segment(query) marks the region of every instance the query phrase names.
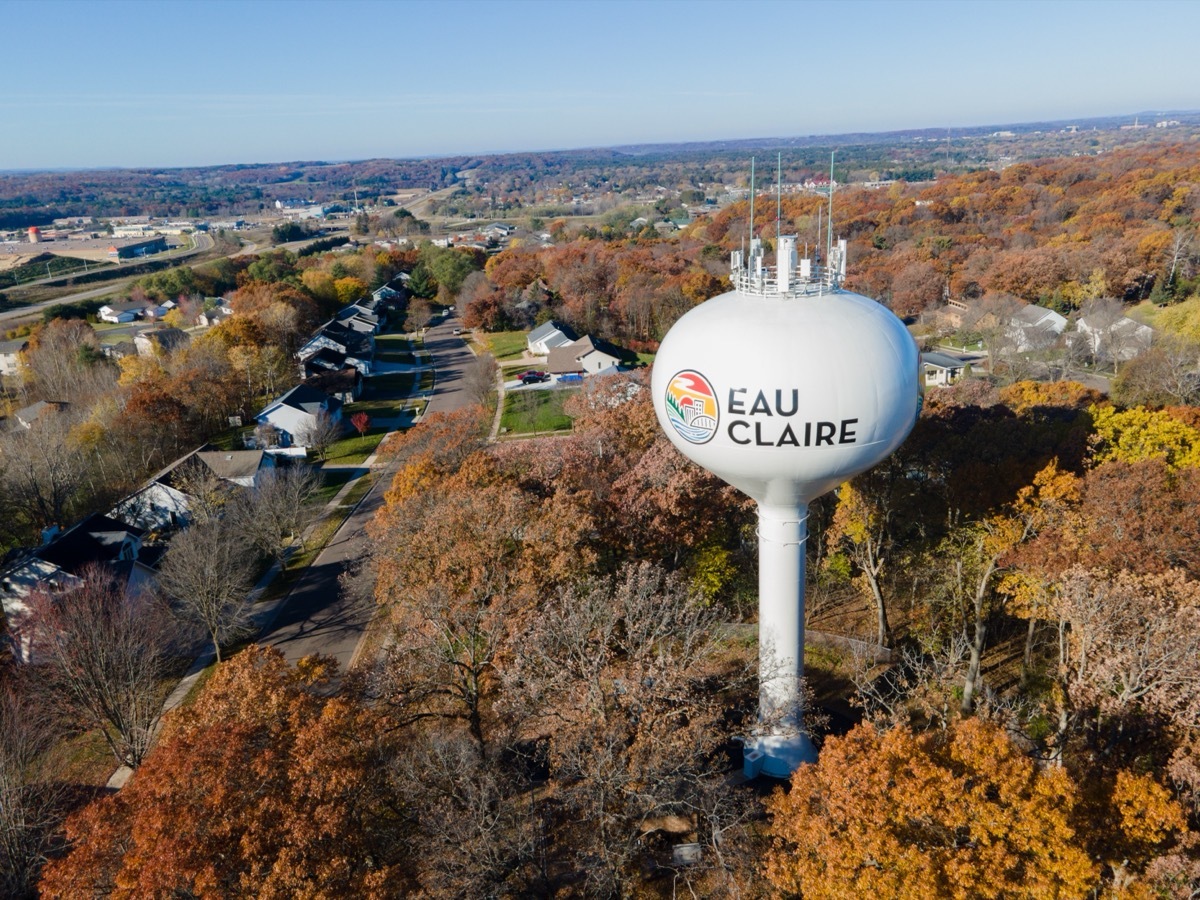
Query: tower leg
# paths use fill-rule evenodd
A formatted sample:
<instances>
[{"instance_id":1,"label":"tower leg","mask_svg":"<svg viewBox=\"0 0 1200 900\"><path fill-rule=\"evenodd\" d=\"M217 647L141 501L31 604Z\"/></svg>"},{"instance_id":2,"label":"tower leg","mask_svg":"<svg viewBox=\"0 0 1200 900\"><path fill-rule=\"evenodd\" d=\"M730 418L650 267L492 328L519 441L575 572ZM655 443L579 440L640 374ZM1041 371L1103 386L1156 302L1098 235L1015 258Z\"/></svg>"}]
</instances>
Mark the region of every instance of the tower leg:
<instances>
[{"instance_id":1,"label":"tower leg","mask_svg":"<svg viewBox=\"0 0 1200 900\"><path fill-rule=\"evenodd\" d=\"M762 774L786 779L801 763L816 761L816 749L803 729L800 684L803 669L805 560L807 505L790 508L769 507L759 504L759 736L747 744L745 766L747 776Z\"/></svg>"}]
</instances>

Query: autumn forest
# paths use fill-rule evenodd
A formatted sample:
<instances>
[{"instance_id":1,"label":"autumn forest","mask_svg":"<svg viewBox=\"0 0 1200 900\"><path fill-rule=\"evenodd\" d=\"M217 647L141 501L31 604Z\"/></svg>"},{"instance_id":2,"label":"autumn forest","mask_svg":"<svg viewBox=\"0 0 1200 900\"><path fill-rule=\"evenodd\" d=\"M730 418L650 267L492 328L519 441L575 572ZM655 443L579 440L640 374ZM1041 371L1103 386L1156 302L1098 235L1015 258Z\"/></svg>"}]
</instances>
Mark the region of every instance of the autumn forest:
<instances>
[{"instance_id":1,"label":"autumn forest","mask_svg":"<svg viewBox=\"0 0 1200 900\"><path fill-rule=\"evenodd\" d=\"M54 897L416 897L1191 898L1200 895L1200 196L1200 156L1193 142L1153 141L1094 155L1056 155L835 193L834 234L849 240L849 287L887 304L927 348L975 345L989 361L950 385L928 388L915 430L895 455L810 507L805 716L821 755L785 783L744 780L740 739L753 728L757 696L755 517L751 501L676 453L654 420L647 367L593 381L562 401L571 429L546 438L488 440L497 397L484 389L471 409L429 416L383 446L394 473L354 577L378 609L370 663L344 671L320 656L290 666L276 650L238 645L184 707L169 715L127 787L110 793L71 783L56 748L97 721L22 666L4 666L0 701L0 894ZM350 253L272 251L144 276L131 290L179 300L179 321L223 295L235 314L170 356L104 358L82 310L31 326L19 402L77 396L46 450L15 431L0 435L5 547L21 546L51 523L97 510L297 378L290 358L311 327L369 290L405 275L407 328L417 331L441 308L456 308L483 359L489 336L558 321L651 358L669 327L689 309L729 289L729 255L752 233L772 252L778 230L816 249L829 196L804 191L775 198L715 206L669 232L637 223L634 208L594 217L546 216L497 253L415 242L386 249L368 242ZM1031 348L1007 345L999 314L1030 303L1074 320L1106 309L1154 326L1154 343L1138 355L1104 359L1063 342ZM359 224L374 238L411 219L381 205ZM419 177L440 184L454 173L426 165ZM947 324L947 300L969 312Z\"/></svg>"}]
</instances>

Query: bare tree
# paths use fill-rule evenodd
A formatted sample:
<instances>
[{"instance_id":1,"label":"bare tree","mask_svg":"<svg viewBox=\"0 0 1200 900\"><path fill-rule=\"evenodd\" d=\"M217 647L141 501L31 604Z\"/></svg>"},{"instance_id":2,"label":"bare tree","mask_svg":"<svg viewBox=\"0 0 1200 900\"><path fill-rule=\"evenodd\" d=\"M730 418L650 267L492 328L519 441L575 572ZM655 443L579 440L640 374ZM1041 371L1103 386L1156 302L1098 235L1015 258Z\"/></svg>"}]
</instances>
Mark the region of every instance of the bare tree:
<instances>
[{"instance_id":1,"label":"bare tree","mask_svg":"<svg viewBox=\"0 0 1200 900\"><path fill-rule=\"evenodd\" d=\"M220 477L197 457L192 456L179 465L171 474L173 486L189 497L189 511L192 521L198 523L210 521L220 517L234 490L234 486Z\"/></svg>"},{"instance_id":2,"label":"bare tree","mask_svg":"<svg viewBox=\"0 0 1200 900\"><path fill-rule=\"evenodd\" d=\"M490 396L496 390L497 372L496 359L489 353L483 353L475 359L468 369L466 377L466 385L471 397L481 406L487 407Z\"/></svg>"},{"instance_id":3,"label":"bare tree","mask_svg":"<svg viewBox=\"0 0 1200 900\"><path fill-rule=\"evenodd\" d=\"M24 372L31 397L49 400L69 399L82 406L114 388L120 371L99 352L95 331L86 323L80 320L55 319L37 331L25 356Z\"/></svg>"},{"instance_id":4,"label":"bare tree","mask_svg":"<svg viewBox=\"0 0 1200 900\"><path fill-rule=\"evenodd\" d=\"M125 587L109 568L94 564L84 569L74 583L59 594L44 589L31 595L30 604L35 636L34 655L45 662L55 693L68 709L90 726L100 730L120 765L138 766L147 752L161 713L163 680L169 668L168 652L174 633L154 599L141 591L127 597Z\"/></svg>"},{"instance_id":5,"label":"bare tree","mask_svg":"<svg viewBox=\"0 0 1200 900\"><path fill-rule=\"evenodd\" d=\"M315 450L323 462L330 447L343 436L343 423L324 411L320 411L309 425L303 428L297 436L299 445Z\"/></svg>"},{"instance_id":6,"label":"bare tree","mask_svg":"<svg viewBox=\"0 0 1200 900\"><path fill-rule=\"evenodd\" d=\"M201 628L211 642L218 662L221 658L221 644L247 633L250 608L249 592L254 555L243 541L220 522L213 521L194 525L174 538L163 560L159 575L160 586L167 596L172 610L178 618Z\"/></svg>"},{"instance_id":7,"label":"bare tree","mask_svg":"<svg viewBox=\"0 0 1200 900\"><path fill-rule=\"evenodd\" d=\"M284 468L278 468L260 473L253 488L240 494L233 503L227 517L235 532L249 544L268 557L281 561L287 548L312 520L314 511L309 503L321 484L315 472L306 464Z\"/></svg>"},{"instance_id":8,"label":"bare tree","mask_svg":"<svg viewBox=\"0 0 1200 900\"><path fill-rule=\"evenodd\" d=\"M37 703L19 693L12 684L0 689L0 895L12 898L31 898L35 896L38 874L54 844L54 835L62 821L68 783L55 768L51 751L60 731L44 705Z\"/></svg>"},{"instance_id":9,"label":"bare tree","mask_svg":"<svg viewBox=\"0 0 1200 900\"><path fill-rule=\"evenodd\" d=\"M441 584L422 589L398 615L404 638L391 645L383 671L380 687L399 724L405 725L428 719L459 720L466 724L482 755L488 749L483 717L485 707L492 702L492 689L496 687L493 671L496 656L502 649L508 623L494 597L486 596L476 601L455 601Z\"/></svg>"},{"instance_id":10,"label":"bare tree","mask_svg":"<svg viewBox=\"0 0 1200 900\"><path fill-rule=\"evenodd\" d=\"M27 526L37 529L56 524L63 525L72 518L76 502L85 491L88 483L88 457L79 451L70 438L74 418L69 412L44 412L28 429L17 427L0 436L0 456L3 460L2 486L12 505Z\"/></svg>"},{"instance_id":11,"label":"bare tree","mask_svg":"<svg viewBox=\"0 0 1200 900\"><path fill-rule=\"evenodd\" d=\"M649 831L711 833L732 823L705 819L711 808L706 787L725 768L717 749L730 729L739 728L711 680L719 646L714 638L714 610L689 594L683 585L649 564L627 567L614 579L567 591L543 605L535 622L530 620L506 670L502 705L523 727L524 734L542 734L549 743L549 766L565 821L579 824L564 827L562 851L573 856L586 882L585 894L599 896L624 895L635 877L633 864ZM722 691L749 693L754 680L746 667L736 666L721 672Z\"/></svg>"},{"instance_id":12,"label":"bare tree","mask_svg":"<svg viewBox=\"0 0 1200 900\"><path fill-rule=\"evenodd\" d=\"M1200 400L1200 345L1178 336L1164 335L1157 339L1151 349L1127 363L1113 382L1113 398L1124 406L1137 406L1196 405Z\"/></svg>"}]
</instances>

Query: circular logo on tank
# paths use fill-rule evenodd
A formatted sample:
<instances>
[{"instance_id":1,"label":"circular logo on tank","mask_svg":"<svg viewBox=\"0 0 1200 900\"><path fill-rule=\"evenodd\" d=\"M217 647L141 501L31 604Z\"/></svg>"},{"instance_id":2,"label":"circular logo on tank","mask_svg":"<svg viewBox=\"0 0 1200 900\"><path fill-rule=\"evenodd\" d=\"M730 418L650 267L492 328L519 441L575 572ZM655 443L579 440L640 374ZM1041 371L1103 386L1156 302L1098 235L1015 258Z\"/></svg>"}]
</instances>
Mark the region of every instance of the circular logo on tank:
<instances>
[{"instance_id":1,"label":"circular logo on tank","mask_svg":"<svg viewBox=\"0 0 1200 900\"><path fill-rule=\"evenodd\" d=\"M719 411L715 392L711 384L705 376L693 370L683 370L676 374L667 385L665 392L665 406L667 419L678 434L685 440L694 444L706 444L717 432L719 420Z\"/></svg>"}]
</instances>

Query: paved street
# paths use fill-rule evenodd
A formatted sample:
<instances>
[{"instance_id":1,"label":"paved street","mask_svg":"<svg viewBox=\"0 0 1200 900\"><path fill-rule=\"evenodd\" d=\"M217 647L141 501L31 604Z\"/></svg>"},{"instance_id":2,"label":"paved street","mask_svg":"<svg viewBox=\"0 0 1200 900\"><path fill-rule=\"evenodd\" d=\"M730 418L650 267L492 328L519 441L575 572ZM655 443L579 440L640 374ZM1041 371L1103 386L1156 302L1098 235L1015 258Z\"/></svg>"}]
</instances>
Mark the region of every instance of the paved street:
<instances>
[{"instance_id":1,"label":"paved street","mask_svg":"<svg viewBox=\"0 0 1200 900\"><path fill-rule=\"evenodd\" d=\"M297 583L272 625L258 641L279 647L291 662L316 652L334 656L343 668L350 663L369 623L374 608L370 577L357 578L349 585L343 583L342 575L362 558L367 542L365 527L379 507L393 473L392 466L386 465L380 469L378 479L364 499ZM427 331L425 339L436 373L435 386L426 413L457 410L473 402L465 388L464 373L475 358L461 338L452 333L458 321L452 316Z\"/></svg>"}]
</instances>

